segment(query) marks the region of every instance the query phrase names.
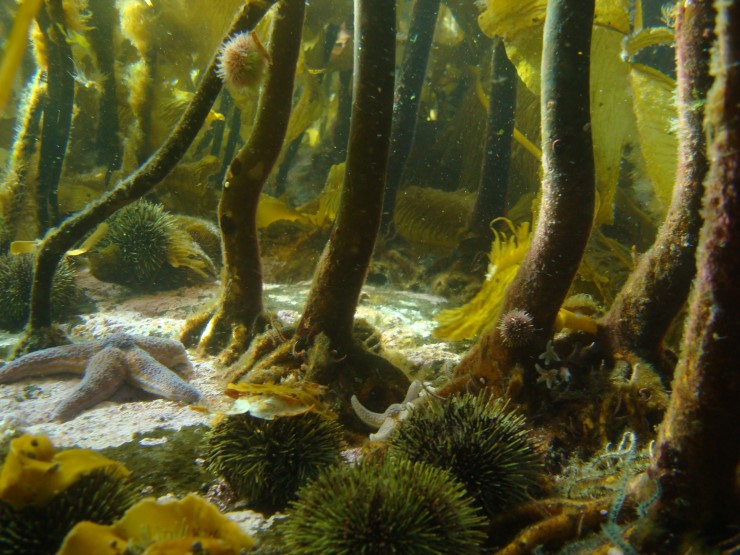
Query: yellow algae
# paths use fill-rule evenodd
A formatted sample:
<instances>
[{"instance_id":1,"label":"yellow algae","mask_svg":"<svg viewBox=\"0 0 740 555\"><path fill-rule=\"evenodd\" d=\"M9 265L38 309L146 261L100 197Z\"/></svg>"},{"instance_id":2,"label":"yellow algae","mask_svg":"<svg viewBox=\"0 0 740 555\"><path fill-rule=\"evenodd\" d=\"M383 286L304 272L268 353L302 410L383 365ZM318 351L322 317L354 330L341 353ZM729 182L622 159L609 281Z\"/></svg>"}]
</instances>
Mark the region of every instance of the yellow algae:
<instances>
[{"instance_id":1,"label":"yellow algae","mask_svg":"<svg viewBox=\"0 0 740 555\"><path fill-rule=\"evenodd\" d=\"M637 130L640 137L640 143L647 173L652 183L655 195L666 207L670 204L676 173L678 142L674 126L677 116L677 110L675 102L676 86L675 81L658 71L646 66L635 64L631 68L630 76L637 119Z\"/></svg>"},{"instance_id":2,"label":"yellow algae","mask_svg":"<svg viewBox=\"0 0 740 555\"><path fill-rule=\"evenodd\" d=\"M77 481L81 476L96 470L102 469L114 475L125 476L129 473L122 465L93 451L81 449L73 449L57 452L46 436L35 436L25 435L13 441L0 474L0 499L18 508L28 505L43 505Z\"/></svg>"},{"instance_id":3,"label":"yellow algae","mask_svg":"<svg viewBox=\"0 0 740 555\"><path fill-rule=\"evenodd\" d=\"M346 162L333 165L330 169L324 188L318 198L318 207L314 214L309 214L309 207L315 203L310 203L298 209L303 213L306 213L306 216L311 223L317 227L322 227L333 222L336 217L341 199L341 194L344 181L345 169Z\"/></svg>"},{"instance_id":4,"label":"yellow algae","mask_svg":"<svg viewBox=\"0 0 740 555\"><path fill-rule=\"evenodd\" d=\"M57 555L86 555L92 553L118 555L131 550L148 554L161 554L189 553L195 543L201 544L206 552L228 555L236 555L242 550L250 549L253 545L252 539L241 531L237 525L221 514L214 505L194 494L189 494L181 500L159 502L152 498L144 499L133 506L114 524L107 526L83 522L76 525L67 536Z\"/></svg>"},{"instance_id":5,"label":"yellow algae","mask_svg":"<svg viewBox=\"0 0 740 555\"><path fill-rule=\"evenodd\" d=\"M256 219L258 228L265 228L277 221L283 220L305 222L309 221L309 218L295 209L289 206L281 200L265 193L261 193L257 209L257 214Z\"/></svg>"},{"instance_id":6,"label":"yellow algae","mask_svg":"<svg viewBox=\"0 0 740 555\"><path fill-rule=\"evenodd\" d=\"M0 114L4 113L8 101L10 97L15 75L22 61L28 38L28 30L42 3L42 0L23 0L19 7L3 53L2 61L0 61Z\"/></svg>"},{"instance_id":7,"label":"yellow algae","mask_svg":"<svg viewBox=\"0 0 740 555\"><path fill-rule=\"evenodd\" d=\"M312 410L324 414L330 414L324 410L322 397L326 391L326 387L311 382L300 382L295 384L253 384L249 383L229 384L224 394L236 400L228 414L238 414L247 413L258 418L269 420L283 416L295 416Z\"/></svg>"},{"instance_id":8,"label":"yellow algae","mask_svg":"<svg viewBox=\"0 0 740 555\"><path fill-rule=\"evenodd\" d=\"M489 257L488 275L480 290L472 300L460 307L442 311L434 317L439 326L432 332L435 337L450 340L468 339L477 336L497 319L509 285L513 280L525 256L531 241L530 223L525 222L516 227L508 219L501 218L497 220L506 222L510 230L509 234L492 229L494 236Z\"/></svg>"},{"instance_id":9,"label":"yellow algae","mask_svg":"<svg viewBox=\"0 0 740 555\"><path fill-rule=\"evenodd\" d=\"M398 192L394 214L394 226L397 233L406 240L410 242L446 248L452 248L458 245L467 229L467 221L475 200L475 193L441 191L436 189L414 186L409 186Z\"/></svg>"},{"instance_id":10,"label":"yellow algae","mask_svg":"<svg viewBox=\"0 0 740 555\"><path fill-rule=\"evenodd\" d=\"M588 315L579 314L562 308L558 312L554 325L554 331L560 331L565 328L576 331L583 331L594 335L597 331L597 321Z\"/></svg>"}]
</instances>

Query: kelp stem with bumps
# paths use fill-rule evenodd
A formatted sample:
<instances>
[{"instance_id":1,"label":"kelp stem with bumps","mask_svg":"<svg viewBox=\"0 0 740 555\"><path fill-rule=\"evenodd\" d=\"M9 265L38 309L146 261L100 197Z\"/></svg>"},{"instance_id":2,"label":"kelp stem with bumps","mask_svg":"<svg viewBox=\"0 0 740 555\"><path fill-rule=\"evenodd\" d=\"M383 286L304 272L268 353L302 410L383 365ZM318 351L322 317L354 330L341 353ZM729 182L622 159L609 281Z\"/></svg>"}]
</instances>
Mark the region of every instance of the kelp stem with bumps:
<instances>
[{"instance_id":1,"label":"kelp stem with bumps","mask_svg":"<svg viewBox=\"0 0 740 555\"><path fill-rule=\"evenodd\" d=\"M67 147L71 127L74 97L74 74L75 70L71 48L66 39L65 11L61 0L49 0L39 12L37 18L43 37L43 43L47 51L48 65L46 69L47 81L47 94L44 105L44 114L41 132L41 139L36 206L38 211L38 219L41 233L57 224L59 220L57 190Z\"/></svg>"},{"instance_id":2,"label":"kelp stem with bumps","mask_svg":"<svg viewBox=\"0 0 740 555\"><path fill-rule=\"evenodd\" d=\"M700 234L697 262L697 278L689 304L689 313L683 339L681 356L674 377L672 394L667 412L660 427L650 474L660 487L657 501L650 506L653 542L644 552L687 552L692 550L670 543L677 530L687 531L684 536L697 533L726 539L737 534L737 517L740 513L740 493L737 474L740 457L740 373L737 366L740 359L740 288L737 283L740 272L740 2L717 2L717 42L712 67L715 78L706 106L706 128L708 132L710 168L705 182L704 211L705 222ZM694 4L693 9L709 9L710 3L705 0Z\"/></svg>"},{"instance_id":3,"label":"kelp stem with bumps","mask_svg":"<svg viewBox=\"0 0 740 555\"><path fill-rule=\"evenodd\" d=\"M217 73L217 64L214 56L190 104L171 134L165 142L145 164L111 191L49 232L42 241L36 258L31 296L30 319L27 331L16 349L17 354L49 346L63 339L52 333L51 304L51 285L56 267L66 252L94 228L117 210L140 198L148 192L171 171L184 155L202 126L222 86L221 80ZM274 2L268 1L248 2L241 10L233 23L228 36L253 29Z\"/></svg>"},{"instance_id":4,"label":"kelp stem with bumps","mask_svg":"<svg viewBox=\"0 0 740 555\"><path fill-rule=\"evenodd\" d=\"M476 387L486 387L501 392L504 379L518 359L530 358L543 351L558 312L575 276L590 233L594 211L595 193L594 167L589 108L589 85L590 45L595 1L565 0L552 0L548 2L543 44L541 112L542 116L542 145L544 172L541 206L530 248L507 292L501 312L504 316L513 309L527 312L532 317L534 336L524 352L518 351L504 340L497 325L490 327L456 369L456 376L465 381L472 381ZM534 380L530 374L524 381Z\"/></svg>"},{"instance_id":5,"label":"kelp stem with bumps","mask_svg":"<svg viewBox=\"0 0 740 555\"><path fill-rule=\"evenodd\" d=\"M610 352L617 356L642 360L656 366L660 365L661 343L671 323L687 299L696 271L695 257L701 223L701 205L704 188L703 184L708 168L706 141L703 125L706 97L712 82L709 72L715 13L711 1L701 0L690 4L679 3L677 7L676 32L676 46L678 86L679 145L677 177L669 210L652 247L642 256L605 317L601 329L602 341L606 343Z\"/></svg>"},{"instance_id":6,"label":"kelp stem with bumps","mask_svg":"<svg viewBox=\"0 0 740 555\"><path fill-rule=\"evenodd\" d=\"M218 210L219 225L221 230L224 266L220 296L215 313L205 327L199 342L199 348L206 351L222 348L225 342L234 335L234 342L228 351L241 352L254 335L262 332L269 321L263 309L263 284L256 216L261 191L281 151L291 113L294 79L300 48L305 7L305 0L282 0L278 6L269 48L272 64L260 96L255 124L248 140L231 163L226 174Z\"/></svg>"}]
</instances>

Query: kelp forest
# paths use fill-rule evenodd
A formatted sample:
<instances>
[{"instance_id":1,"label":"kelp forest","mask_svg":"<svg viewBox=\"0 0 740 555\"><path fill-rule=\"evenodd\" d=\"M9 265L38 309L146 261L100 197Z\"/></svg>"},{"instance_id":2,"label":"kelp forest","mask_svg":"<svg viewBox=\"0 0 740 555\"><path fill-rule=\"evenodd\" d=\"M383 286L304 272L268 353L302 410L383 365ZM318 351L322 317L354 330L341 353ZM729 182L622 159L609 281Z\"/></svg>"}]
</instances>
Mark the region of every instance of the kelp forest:
<instances>
[{"instance_id":1,"label":"kelp forest","mask_svg":"<svg viewBox=\"0 0 740 555\"><path fill-rule=\"evenodd\" d=\"M0 331L0 389L9 411L0 424L0 553L536 554L740 553L740 227L740 4L732 0L353 0L0 0ZM124 384L204 419L199 440L184 439L186 467L203 467L190 485L163 491L141 486L136 456L121 461L109 451L53 448L65 425L108 403ZM85 288L129 299L174 292L187 307L173 332L110 327L89 336L74 329L95 306ZM426 362L416 365L393 346L385 320L358 318L359 307L381 308L390 291L409 306L420 298L436 307L420 343ZM83 376L46 420L59 423L55 432L12 414L13 408L56 373ZM303 286L302 307L290 321L271 299ZM223 515L245 508L271 519L248 531ZM453 354L447 363L434 358L441 348ZM204 366L216 392L203 388Z\"/></svg>"}]
</instances>

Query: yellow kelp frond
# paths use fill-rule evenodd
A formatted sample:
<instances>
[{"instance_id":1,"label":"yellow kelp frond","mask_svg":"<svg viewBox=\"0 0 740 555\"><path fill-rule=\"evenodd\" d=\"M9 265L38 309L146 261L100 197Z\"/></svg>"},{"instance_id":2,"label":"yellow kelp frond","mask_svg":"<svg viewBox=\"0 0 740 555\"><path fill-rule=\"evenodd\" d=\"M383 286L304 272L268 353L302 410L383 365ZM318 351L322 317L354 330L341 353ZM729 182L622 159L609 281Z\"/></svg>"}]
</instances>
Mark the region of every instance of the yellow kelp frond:
<instances>
[{"instance_id":1,"label":"yellow kelp frond","mask_svg":"<svg viewBox=\"0 0 740 555\"><path fill-rule=\"evenodd\" d=\"M475 193L449 192L423 187L409 186L398 192L394 215L394 224L396 232L407 241L439 247L450 248L457 246L466 229L467 220L474 204Z\"/></svg>"},{"instance_id":2,"label":"yellow kelp frond","mask_svg":"<svg viewBox=\"0 0 740 555\"><path fill-rule=\"evenodd\" d=\"M675 81L658 71L646 66L635 64L631 68L630 77L637 120L637 129L640 139L640 144L648 176L652 182L655 195L666 207L670 204L676 172L678 141L674 124L677 119L677 109L675 101L676 87Z\"/></svg>"},{"instance_id":3,"label":"yellow kelp frond","mask_svg":"<svg viewBox=\"0 0 740 555\"><path fill-rule=\"evenodd\" d=\"M216 278L217 274L217 270L213 262L210 258L185 230L175 225L171 232L167 249L167 260L172 267L177 268L188 268L204 279Z\"/></svg>"},{"instance_id":4,"label":"yellow kelp frond","mask_svg":"<svg viewBox=\"0 0 740 555\"><path fill-rule=\"evenodd\" d=\"M473 299L462 307L442 311L434 317L439 325L433 332L434 337L449 340L469 339L477 336L496 321L508 287L514 278L525 256L531 241L530 223L524 222L516 228L508 219L500 218L496 220L506 222L512 233L508 234L493 230L494 238L492 243L488 273L481 289Z\"/></svg>"},{"instance_id":5,"label":"yellow kelp frond","mask_svg":"<svg viewBox=\"0 0 740 555\"><path fill-rule=\"evenodd\" d=\"M257 227L261 229L266 227L275 222L281 220L308 222L309 218L295 209L289 206L282 200L261 192L257 209Z\"/></svg>"},{"instance_id":6,"label":"yellow kelp frond","mask_svg":"<svg viewBox=\"0 0 740 555\"><path fill-rule=\"evenodd\" d=\"M128 470L120 464L93 451L82 449L73 449L57 452L46 436L24 435L12 441L0 475L0 499L18 508L28 505L43 506L56 495L76 482L82 476L97 470L102 470L116 476L128 476Z\"/></svg>"},{"instance_id":7,"label":"yellow kelp frond","mask_svg":"<svg viewBox=\"0 0 740 555\"><path fill-rule=\"evenodd\" d=\"M22 61L27 41L29 27L42 3L42 0L23 0L19 7L9 36L5 43L5 47L0 65L0 115L4 111L11 94L16 72Z\"/></svg>"},{"instance_id":8,"label":"yellow kelp frond","mask_svg":"<svg viewBox=\"0 0 740 555\"><path fill-rule=\"evenodd\" d=\"M526 0L522 1L504 0L487 0L485 9L478 18L480 29L489 36L499 36L508 41L522 31L526 32L535 26L540 26L544 24L546 11L546 0Z\"/></svg>"},{"instance_id":9,"label":"yellow kelp frond","mask_svg":"<svg viewBox=\"0 0 740 555\"><path fill-rule=\"evenodd\" d=\"M341 199L341 195L344 179L346 162L341 163L333 165L330 169L324 188L318 198L318 207L313 215L308 213L310 205L316 205L314 201L300 208L299 211L306 214L306 216L311 223L317 227L322 227L333 222L336 217Z\"/></svg>"},{"instance_id":10,"label":"yellow kelp frond","mask_svg":"<svg viewBox=\"0 0 740 555\"><path fill-rule=\"evenodd\" d=\"M664 44L672 44L675 39L675 35L672 29L665 27L653 27L640 30L627 38L622 45L623 50L622 55L624 59L630 60L641 50L648 47Z\"/></svg>"},{"instance_id":11,"label":"yellow kelp frond","mask_svg":"<svg viewBox=\"0 0 740 555\"><path fill-rule=\"evenodd\" d=\"M578 270L578 278L583 282L593 284L605 305L610 305L633 267L633 262L630 250L619 242L606 236L598 229L594 229L589 240L582 260Z\"/></svg>"},{"instance_id":12,"label":"yellow kelp frond","mask_svg":"<svg viewBox=\"0 0 740 555\"><path fill-rule=\"evenodd\" d=\"M246 552L253 546L253 542L237 525L219 512L215 505L193 494L189 494L181 500L169 500L159 501L152 498L145 499L132 506L121 519L108 526L85 521L78 523L67 536L59 551L58 555L76 555L99 554L122 555L126 553L145 553L149 555L167 555L194 553L197 545L197 552L218 555L235 555Z\"/></svg>"},{"instance_id":13,"label":"yellow kelp frond","mask_svg":"<svg viewBox=\"0 0 740 555\"><path fill-rule=\"evenodd\" d=\"M563 308L558 311L553 327L556 332L567 328L574 331L583 331L590 334L596 334L597 330L597 323L595 319L590 316L573 312Z\"/></svg>"},{"instance_id":14,"label":"yellow kelp frond","mask_svg":"<svg viewBox=\"0 0 740 555\"><path fill-rule=\"evenodd\" d=\"M300 76L300 80L302 84L301 96L292 111L285 137L284 144L289 144L295 140L317 120L322 116L326 103L326 98L318 82L318 77L305 71Z\"/></svg>"},{"instance_id":15,"label":"yellow kelp frond","mask_svg":"<svg viewBox=\"0 0 740 555\"><path fill-rule=\"evenodd\" d=\"M259 384L245 383L229 384L224 394L235 400L228 414L239 414L248 413L254 417L269 420L283 416L293 416L310 411L318 412L333 419L335 415L326 409L323 398L327 390L325 386L309 382L302 381L294 384Z\"/></svg>"}]
</instances>

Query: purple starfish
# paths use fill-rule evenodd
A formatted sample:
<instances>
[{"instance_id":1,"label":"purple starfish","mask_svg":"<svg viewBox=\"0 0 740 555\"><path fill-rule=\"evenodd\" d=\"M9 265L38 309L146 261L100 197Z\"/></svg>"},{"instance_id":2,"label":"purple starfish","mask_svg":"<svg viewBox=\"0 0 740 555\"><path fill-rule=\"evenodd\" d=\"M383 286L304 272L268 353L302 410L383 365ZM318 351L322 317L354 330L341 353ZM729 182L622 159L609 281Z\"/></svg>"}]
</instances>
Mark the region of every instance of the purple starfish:
<instances>
[{"instance_id":1,"label":"purple starfish","mask_svg":"<svg viewBox=\"0 0 740 555\"><path fill-rule=\"evenodd\" d=\"M192 386L181 379L173 370L180 371L192 368L183 345L176 340L156 337L135 336L122 333L115 333L105 338L78 344L73 344L50 348L31 353L11 362L0 368L0 383L6 383L32 376L62 373L74 373L83 374L82 380L70 396L60 403L52 415L53 420L67 421L82 411L108 398L125 382L150 393L172 400L195 403L201 399L201 394Z\"/></svg>"}]
</instances>

